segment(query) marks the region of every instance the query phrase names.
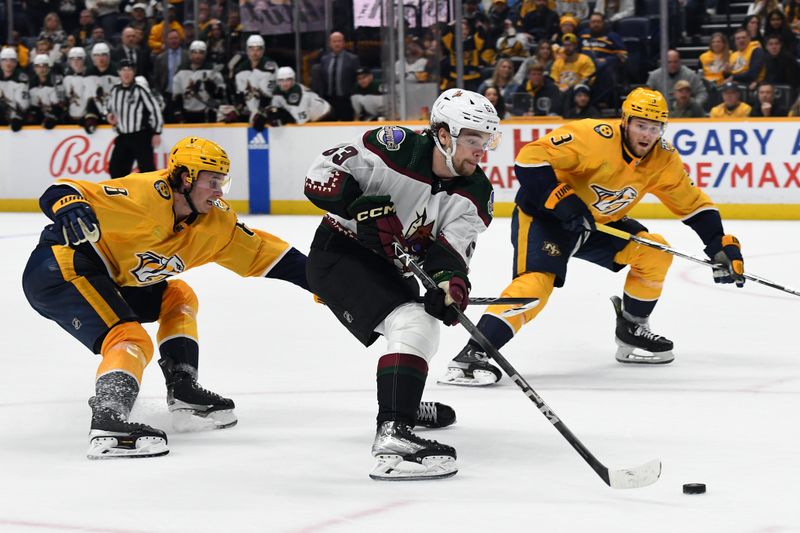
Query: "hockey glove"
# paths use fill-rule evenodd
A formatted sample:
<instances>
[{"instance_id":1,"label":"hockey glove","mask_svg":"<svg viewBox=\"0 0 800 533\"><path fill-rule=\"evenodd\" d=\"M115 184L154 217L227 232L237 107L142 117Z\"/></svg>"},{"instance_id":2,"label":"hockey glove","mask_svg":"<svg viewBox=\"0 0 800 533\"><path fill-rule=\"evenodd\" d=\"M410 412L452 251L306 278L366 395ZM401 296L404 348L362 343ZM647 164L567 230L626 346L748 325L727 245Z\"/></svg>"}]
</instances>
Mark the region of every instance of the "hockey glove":
<instances>
[{"instance_id":1,"label":"hockey glove","mask_svg":"<svg viewBox=\"0 0 800 533\"><path fill-rule=\"evenodd\" d=\"M392 243L399 242L404 248L408 248L403 233L403 226L398 217L393 203L389 196L359 196L347 208L347 212L357 223L357 236L362 245L368 248L392 261L397 259Z\"/></svg>"},{"instance_id":2,"label":"hockey glove","mask_svg":"<svg viewBox=\"0 0 800 533\"><path fill-rule=\"evenodd\" d=\"M565 183L561 183L552 191L545 203L545 208L550 210L553 214L560 222L563 229L570 232L575 233L591 232L596 230L594 217L586 205L574 192L571 186Z\"/></svg>"},{"instance_id":3,"label":"hockey glove","mask_svg":"<svg viewBox=\"0 0 800 533\"><path fill-rule=\"evenodd\" d=\"M424 304L426 312L449 326L457 324L458 320L457 308L462 311L466 309L469 299L470 284L465 274L451 271L442 271L433 275L433 279L437 284L437 288L430 289L425 293Z\"/></svg>"},{"instance_id":4,"label":"hockey glove","mask_svg":"<svg viewBox=\"0 0 800 533\"><path fill-rule=\"evenodd\" d=\"M97 242L100 237L99 223L93 210L89 203L79 195L67 195L56 201L52 208L54 223L54 231L63 235L65 245L78 245L84 242Z\"/></svg>"},{"instance_id":5,"label":"hockey glove","mask_svg":"<svg viewBox=\"0 0 800 533\"><path fill-rule=\"evenodd\" d=\"M717 241L706 247L705 252L716 264L713 270L714 282L726 284L731 283L735 283L737 287L742 287L745 283L743 257L741 253L741 246L739 240L735 237L731 235L724 235Z\"/></svg>"}]
</instances>

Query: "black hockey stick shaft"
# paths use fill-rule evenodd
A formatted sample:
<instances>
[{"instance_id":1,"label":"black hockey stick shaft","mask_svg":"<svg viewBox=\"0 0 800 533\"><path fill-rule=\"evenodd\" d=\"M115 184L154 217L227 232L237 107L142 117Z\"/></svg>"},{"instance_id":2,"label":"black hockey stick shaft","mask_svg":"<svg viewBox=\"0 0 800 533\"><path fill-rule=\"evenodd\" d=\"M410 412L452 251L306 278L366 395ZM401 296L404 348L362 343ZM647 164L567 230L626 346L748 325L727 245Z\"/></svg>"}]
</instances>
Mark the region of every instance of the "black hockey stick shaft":
<instances>
[{"instance_id":1,"label":"black hockey stick shaft","mask_svg":"<svg viewBox=\"0 0 800 533\"><path fill-rule=\"evenodd\" d=\"M453 305L453 309L456 311L459 322L496 362L502 369L520 388L531 401L536 405L538 409L602 479L607 485L611 486L609 471L579 440L529 384L500 353L485 336L457 306ZM400 245L395 244L395 250L400 261L414 273L426 289L435 289L437 286L433 279L428 275Z\"/></svg>"},{"instance_id":2,"label":"black hockey stick shaft","mask_svg":"<svg viewBox=\"0 0 800 533\"><path fill-rule=\"evenodd\" d=\"M628 232L602 224L596 225L598 231L626 240L633 241L638 243L670 254L714 269L717 265L708 259L700 258L691 255L677 250L661 243L639 237ZM791 288L752 274L746 272L742 275L747 279L752 281L793 295L800 296L800 291Z\"/></svg>"},{"instance_id":3,"label":"black hockey stick shaft","mask_svg":"<svg viewBox=\"0 0 800 533\"><path fill-rule=\"evenodd\" d=\"M537 298L532 297L530 298L506 297L470 297L467 305L524 305L533 303L539 300ZM419 302L423 301L420 297Z\"/></svg>"}]
</instances>

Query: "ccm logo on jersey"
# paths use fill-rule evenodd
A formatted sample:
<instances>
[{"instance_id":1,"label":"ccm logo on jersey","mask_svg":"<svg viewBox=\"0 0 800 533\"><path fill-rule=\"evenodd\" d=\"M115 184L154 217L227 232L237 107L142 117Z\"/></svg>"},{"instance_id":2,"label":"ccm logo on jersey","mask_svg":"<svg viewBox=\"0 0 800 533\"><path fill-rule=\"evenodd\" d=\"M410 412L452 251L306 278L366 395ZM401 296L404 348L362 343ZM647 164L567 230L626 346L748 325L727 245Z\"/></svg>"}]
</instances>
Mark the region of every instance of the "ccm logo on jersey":
<instances>
[{"instance_id":1,"label":"ccm logo on jersey","mask_svg":"<svg viewBox=\"0 0 800 533\"><path fill-rule=\"evenodd\" d=\"M130 271L140 284L150 284L159 282L171 276L179 274L185 270L185 264L177 254L168 258L151 251L136 254L139 260L138 265Z\"/></svg>"},{"instance_id":2,"label":"ccm logo on jersey","mask_svg":"<svg viewBox=\"0 0 800 533\"><path fill-rule=\"evenodd\" d=\"M589 187L594 191L597 196L597 201L592 204L595 209L604 214L611 214L622 209L632 203L638 196L638 191L629 185L618 191L606 189L594 184Z\"/></svg>"},{"instance_id":3,"label":"ccm logo on jersey","mask_svg":"<svg viewBox=\"0 0 800 533\"><path fill-rule=\"evenodd\" d=\"M383 206L377 207L368 210L357 213L356 218L355 216L357 222L363 222L370 219L377 218L391 214L396 212L396 211L393 205L387 205Z\"/></svg>"}]
</instances>

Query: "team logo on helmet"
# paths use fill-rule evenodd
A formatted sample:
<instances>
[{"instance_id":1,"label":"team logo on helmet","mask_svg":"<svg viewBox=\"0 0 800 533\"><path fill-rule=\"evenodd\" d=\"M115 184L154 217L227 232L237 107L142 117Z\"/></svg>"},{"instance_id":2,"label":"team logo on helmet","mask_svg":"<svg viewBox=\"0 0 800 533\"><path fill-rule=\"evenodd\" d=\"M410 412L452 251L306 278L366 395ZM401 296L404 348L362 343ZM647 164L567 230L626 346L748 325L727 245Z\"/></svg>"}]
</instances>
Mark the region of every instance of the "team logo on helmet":
<instances>
[{"instance_id":1,"label":"team logo on helmet","mask_svg":"<svg viewBox=\"0 0 800 533\"><path fill-rule=\"evenodd\" d=\"M629 185L618 191L606 189L594 184L590 186L598 197L597 201L592 204L595 209L602 213L607 215L618 211L624 208L633 202L638 196L638 191Z\"/></svg>"},{"instance_id":2,"label":"team logo on helmet","mask_svg":"<svg viewBox=\"0 0 800 533\"><path fill-rule=\"evenodd\" d=\"M169 186L164 180L159 180L154 183L154 187L160 196L166 200L170 200L171 196L171 190Z\"/></svg>"},{"instance_id":3,"label":"team logo on helmet","mask_svg":"<svg viewBox=\"0 0 800 533\"><path fill-rule=\"evenodd\" d=\"M394 126L384 126L377 134L377 139L379 143L385 146L388 151L398 151L402 143L406 138L406 132L401 128Z\"/></svg>"},{"instance_id":4,"label":"team logo on helmet","mask_svg":"<svg viewBox=\"0 0 800 533\"><path fill-rule=\"evenodd\" d=\"M185 269L185 264L177 254L168 258L151 251L135 254L139 259L138 265L130 271L140 284L153 284L164 280L172 276L182 273Z\"/></svg>"},{"instance_id":5,"label":"team logo on helmet","mask_svg":"<svg viewBox=\"0 0 800 533\"><path fill-rule=\"evenodd\" d=\"M613 128L608 124L602 123L594 127L594 131L604 138L609 138L613 137Z\"/></svg>"}]
</instances>

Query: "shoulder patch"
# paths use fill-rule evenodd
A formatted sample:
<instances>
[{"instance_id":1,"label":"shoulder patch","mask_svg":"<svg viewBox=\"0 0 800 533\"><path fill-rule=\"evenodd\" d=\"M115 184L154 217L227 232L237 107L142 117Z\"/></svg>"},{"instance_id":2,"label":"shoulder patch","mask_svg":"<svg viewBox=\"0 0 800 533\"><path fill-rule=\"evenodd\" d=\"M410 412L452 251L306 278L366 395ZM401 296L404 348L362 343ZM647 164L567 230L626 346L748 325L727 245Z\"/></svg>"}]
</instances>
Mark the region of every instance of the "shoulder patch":
<instances>
[{"instance_id":1,"label":"shoulder patch","mask_svg":"<svg viewBox=\"0 0 800 533\"><path fill-rule=\"evenodd\" d=\"M406 131L400 127L394 126L385 126L377 132L376 137L379 143L383 145L388 151L399 151L401 144L406 140Z\"/></svg>"},{"instance_id":2,"label":"shoulder patch","mask_svg":"<svg viewBox=\"0 0 800 533\"><path fill-rule=\"evenodd\" d=\"M213 202L214 207L224 212L229 212L231 209L229 205L222 200L218 199Z\"/></svg>"},{"instance_id":3,"label":"shoulder patch","mask_svg":"<svg viewBox=\"0 0 800 533\"><path fill-rule=\"evenodd\" d=\"M166 200L170 200L172 196L171 193L171 189L167 183L163 180L157 180L154 184L155 189L162 198Z\"/></svg>"},{"instance_id":4,"label":"shoulder patch","mask_svg":"<svg viewBox=\"0 0 800 533\"><path fill-rule=\"evenodd\" d=\"M300 101L302 95L297 92L289 92L287 100L290 105L298 105Z\"/></svg>"},{"instance_id":5,"label":"shoulder patch","mask_svg":"<svg viewBox=\"0 0 800 533\"><path fill-rule=\"evenodd\" d=\"M612 138L614 133L613 129L610 125L605 123L601 123L594 127L594 131L602 137L608 139Z\"/></svg>"},{"instance_id":6,"label":"shoulder patch","mask_svg":"<svg viewBox=\"0 0 800 533\"><path fill-rule=\"evenodd\" d=\"M662 137L661 140L661 148L666 151L670 152L674 152L675 150L674 146L668 141Z\"/></svg>"}]
</instances>

